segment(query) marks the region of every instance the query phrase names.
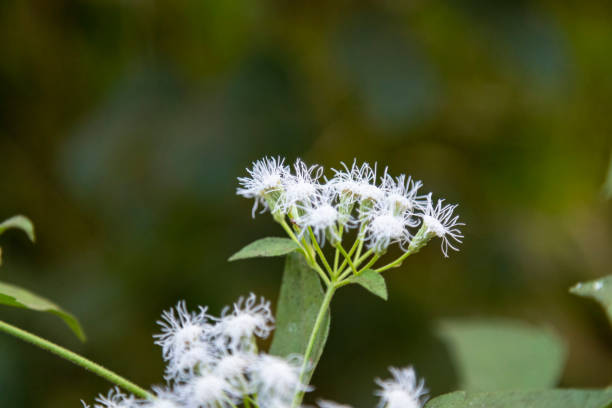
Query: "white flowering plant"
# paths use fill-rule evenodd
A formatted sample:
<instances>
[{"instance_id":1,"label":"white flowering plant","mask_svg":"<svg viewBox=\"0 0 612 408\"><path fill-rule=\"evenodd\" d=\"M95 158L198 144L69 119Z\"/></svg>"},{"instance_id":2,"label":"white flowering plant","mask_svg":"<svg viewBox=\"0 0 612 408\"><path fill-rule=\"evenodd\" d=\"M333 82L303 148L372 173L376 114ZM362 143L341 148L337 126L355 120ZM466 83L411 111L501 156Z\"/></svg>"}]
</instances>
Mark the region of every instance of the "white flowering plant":
<instances>
[{"instance_id":1,"label":"white flowering plant","mask_svg":"<svg viewBox=\"0 0 612 408\"><path fill-rule=\"evenodd\" d=\"M447 257L450 250L457 250L463 236L459 228L462 224L454 213L457 205L445 205L443 200L433 201L432 194L421 194L422 183L403 174L395 178L385 169L377 176L377 165L359 164L355 160L350 166L343 163L341 169L333 169L333 177L326 178L322 167L318 165L309 166L300 159L289 167L281 157L270 157L255 161L247 171L250 176L239 178L238 194L254 200L252 213L268 211L287 234L287 238L265 238L248 245L229 259L234 260L262 256L288 255L278 308L279 324L270 351L282 355L293 351L303 356L300 381L307 383L322 353L329 328L329 309L333 296L339 288L352 284L358 284L386 300L387 292L383 272L400 266L407 257L417 252L434 238L440 238L443 255ZM382 262L390 246L396 244L402 251L402 255L390 261ZM299 330L295 330L297 314L293 313L297 289L301 291ZM331 253L325 254L324 246L331 246ZM302 398L299 392L295 400L298 404Z\"/></svg>"},{"instance_id":2,"label":"white flowering plant","mask_svg":"<svg viewBox=\"0 0 612 408\"><path fill-rule=\"evenodd\" d=\"M218 316L211 315L205 306L191 311L183 300L163 313L159 321L160 333L153 336L165 363L164 384L147 390L84 357L31 333L0 320L0 330L52 352L105 378L117 386L94 399L93 408L304 408L303 397L315 388L310 381L324 348L330 328L330 306L335 293L344 286L356 284L386 300L387 290L383 273L399 266L434 239L439 239L443 256L457 250L463 238L457 208L420 191L424 184L405 175L393 177L385 167L379 175L376 164L344 164L328 178L320 165L309 166L299 159L290 167L282 157L269 157L255 162L247 170L249 176L238 178L237 194L254 200L252 215L268 211L288 236L261 239L245 247L230 257L230 261L258 257L287 256L275 317L269 301L251 294L240 298ZM419 379L412 367L390 368L390 379L376 379L378 408L447 408L473 407L504 408L603 408L612 405L612 389L584 390L553 389L563 365L565 350L554 334L504 321L486 322L451 322L440 324L440 335L447 343L461 369L461 390L430 399L423 379ZM0 304L50 312L61 316L82 340L84 335L76 319L52 303L23 289L0 282ZM606 306L612 321L612 281L611 277L576 285L571 293L596 299ZM34 240L33 226L26 217L18 216L0 224L0 234L9 228L21 228ZM349 406L318 399L318 408L345 408ZM395 245L402 250L400 257L385 260L389 248ZM269 351L260 350L260 341L273 334Z\"/></svg>"}]
</instances>

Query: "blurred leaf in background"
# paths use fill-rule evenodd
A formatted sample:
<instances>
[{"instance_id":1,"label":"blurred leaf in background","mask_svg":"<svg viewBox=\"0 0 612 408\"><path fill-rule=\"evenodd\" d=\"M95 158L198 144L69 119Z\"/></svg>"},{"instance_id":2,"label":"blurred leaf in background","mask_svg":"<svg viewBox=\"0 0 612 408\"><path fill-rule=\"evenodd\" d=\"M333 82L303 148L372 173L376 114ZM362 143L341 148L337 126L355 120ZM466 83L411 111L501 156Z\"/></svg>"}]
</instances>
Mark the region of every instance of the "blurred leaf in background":
<instances>
[{"instance_id":1,"label":"blurred leaf in background","mask_svg":"<svg viewBox=\"0 0 612 408\"><path fill-rule=\"evenodd\" d=\"M521 322L509 320L448 320L440 323L439 333L449 347L458 371L460 382L457 388L468 391L491 391L552 388L556 386L563 370L566 352L562 340L549 331L531 327Z\"/></svg>"}]
</instances>

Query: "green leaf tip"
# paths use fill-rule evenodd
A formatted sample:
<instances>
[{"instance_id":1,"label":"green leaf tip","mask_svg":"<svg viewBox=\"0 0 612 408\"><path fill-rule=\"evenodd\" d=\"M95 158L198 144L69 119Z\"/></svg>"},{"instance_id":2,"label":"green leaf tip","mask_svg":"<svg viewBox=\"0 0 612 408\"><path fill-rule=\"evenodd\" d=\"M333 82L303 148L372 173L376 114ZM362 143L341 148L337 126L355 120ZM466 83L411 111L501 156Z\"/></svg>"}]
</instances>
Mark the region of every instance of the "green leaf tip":
<instances>
[{"instance_id":1,"label":"green leaf tip","mask_svg":"<svg viewBox=\"0 0 612 408\"><path fill-rule=\"evenodd\" d=\"M603 307L607 314L609 320L612 324L612 275L609 275L602 278L590 281L578 283L569 289L569 293L579 296L592 299L598 302Z\"/></svg>"},{"instance_id":2,"label":"green leaf tip","mask_svg":"<svg viewBox=\"0 0 612 408\"><path fill-rule=\"evenodd\" d=\"M9 306L23 308L36 311L51 313L61 318L81 341L85 341L86 337L83 330L75 316L65 311L54 303L27 290L4 282L0 282L0 303Z\"/></svg>"},{"instance_id":3,"label":"green leaf tip","mask_svg":"<svg viewBox=\"0 0 612 408\"><path fill-rule=\"evenodd\" d=\"M258 257L273 257L285 255L299 249L298 245L292 240L288 238L272 237L269 237L260 239L249 244L237 252L228 259L228 261L232 261Z\"/></svg>"},{"instance_id":4,"label":"green leaf tip","mask_svg":"<svg viewBox=\"0 0 612 408\"><path fill-rule=\"evenodd\" d=\"M385 280L383 276L379 273L371 269L368 269L359 275L351 277L351 281L360 285L367 290L386 301L388 298L388 292Z\"/></svg>"},{"instance_id":5,"label":"green leaf tip","mask_svg":"<svg viewBox=\"0 0 612 408\"><path fill-rule=\"evenodd\" d=\"M463 408L467 407L482 408L595 408L608 408L612 402L612 388L596 390L562 389L519 391L475 392L457 391L434 398L427 403L425 408Z\"/></svg>"},{"instance_id":6,"label":"green leaf tip","mask_svg":"<svg viewBox=\"0 0 612 408\"><path fill-rule=\"evenodd\" d=\"M455 319L439 322L437 329L438 335L446 344L455 365L459 381L459 388L468 391L497 391L519 389L546 389L556 386L562 372L567 352L564 343L552 330L530 325L520 321L505 319Z\"/></svg>"},{"instance_id":7,"label":"green leaf tip","mask_svg":"<svg viewBox=\"0 0 612 408\"><path fill-rule=\"evenodd\" d=\"M33 224L30 219L22 215L16 215L0 223L0 234L3 234L6 230L11 229L20 229L25 232L28 237L30 241L35 242L36 240L35 232Z\"/></svg>"}]
</instances>

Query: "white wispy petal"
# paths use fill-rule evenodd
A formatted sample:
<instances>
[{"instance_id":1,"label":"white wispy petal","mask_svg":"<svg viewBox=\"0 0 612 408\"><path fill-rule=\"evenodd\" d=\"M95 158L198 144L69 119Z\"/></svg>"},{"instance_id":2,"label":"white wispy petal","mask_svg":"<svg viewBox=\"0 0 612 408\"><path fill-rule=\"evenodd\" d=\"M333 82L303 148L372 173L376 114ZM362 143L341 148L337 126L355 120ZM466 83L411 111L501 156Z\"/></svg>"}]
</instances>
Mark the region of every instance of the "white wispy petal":
<instances>
[{"instance_id":1,"label":"white wispy petal","mask_svg":"<svg viewBox=\"0 0 612 408\"><path fill-rule=\"evenodd\" d=\"M423 224L427 229L428 232L432 233L441 238L441 250L445 257L448 257L448 249L459 250L451 241L452 240L458 243L462 243L463 235L458 227L466 224L459 222L459 216L454 214L457 205L444 205L444 199L439 199L434 207L429 195L429 202L422 216Z\"/></svg>"}]
</instances>

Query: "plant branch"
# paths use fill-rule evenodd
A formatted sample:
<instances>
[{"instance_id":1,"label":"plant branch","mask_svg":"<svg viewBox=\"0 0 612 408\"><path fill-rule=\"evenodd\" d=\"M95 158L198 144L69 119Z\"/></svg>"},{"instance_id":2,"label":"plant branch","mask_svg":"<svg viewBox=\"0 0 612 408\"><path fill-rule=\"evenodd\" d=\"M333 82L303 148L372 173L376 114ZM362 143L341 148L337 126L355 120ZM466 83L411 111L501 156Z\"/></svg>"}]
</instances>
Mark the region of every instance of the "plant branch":
<instances>
[{"instance_id":1,"label":"plant branch","mask_svg":"<svg viewBox=\"0 0 612 408\"><path fill-rule=\"evenodd\" d=\"M65 348L40 337L0 320L0 330L48 351L73 363L82 367L130 392L139 397L146 399L153 399L154 397L149 392L128 380L96 363Z\"/></svg>"}]
</instances>

